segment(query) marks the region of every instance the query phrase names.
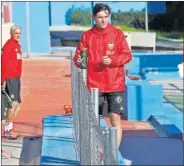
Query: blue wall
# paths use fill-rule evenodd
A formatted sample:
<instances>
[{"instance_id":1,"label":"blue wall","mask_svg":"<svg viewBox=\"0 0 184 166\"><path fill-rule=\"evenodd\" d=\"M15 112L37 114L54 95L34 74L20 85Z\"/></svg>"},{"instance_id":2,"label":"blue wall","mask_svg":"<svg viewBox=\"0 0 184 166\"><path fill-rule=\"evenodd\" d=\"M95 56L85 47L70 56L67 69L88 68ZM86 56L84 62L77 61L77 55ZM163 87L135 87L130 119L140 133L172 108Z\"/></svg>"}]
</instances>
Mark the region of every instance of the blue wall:
<instances>
[{"instance_id":1,"label":"blue wall","mask_svg":"<svg viewBox=\"0 0 184 166\"><path fill-rule=\"evenodd\" d=\"M177 53L133 53L133 60L128 64L125 67L129 69L129 73L135 75L139 75L146 79L171 79L169 78L179 79L178 67L178 63L179 64L183 62L183 54L179 53L175 54Z\"/></svg>"},{"instance_id":2,"label":"blue wall","mask_svg":"<svg viewBox=\"0 0 184 166\"><path fill-rule=\"evenodd\" d=\"M65 25L65 20L64 18L66 10L62 10L62 4L63 2L51 2L51 15L52 25ZM66 3L67 3L69 2L64 2Z\"/></svg>"},{"instance_id":3,"label":"blue wall","mask_svg":"<svg viewBox=\"0 0 184 166\"><path fill-rule=\"evenodd\" d=\"M30 53L39 53L48 54L50 50L50 44L49 27L49 23L48 2L29 2L29 20L30 28L29 26L30 32ZM21 26L22 28L22 38L21 43L23 52L25 53L27 52L27 48L26 23L26 2L13 2L12 5L12 9L13 23L14 23Z\"/></svg>"},{"instance_id":4,"label":"blue wall","mask_svg":"<svg viewBox=\"0 0 184 166\"><path fill-rule=\"evenodd\" d=\"M148 82L149 81L143 80L130 80L130 79L126 77L126 83L125 104L125 119L130 120L146 120L150 117L152 113L162 113L163 111L163 94L162 85L153 85Z\"/></svg>"},{"instance_id":5,"label":"blue wall","mask_svg":"<svg viewBox=\"0 0 184 166\"><path fill-rule=\"evenodd\" d=\"M48 11L49 3L47 2L30 2L30 40L31 45L30 49L32 53L48 53L50 50L50 45L49 26L49 9Z\"/></svg>"},{"instance_id":6,"label":"blue wall","mask_svg":"<svg viewBox=\"0 0 184 166\"><path fill-rule=\"evenodd\" d=\"M12 9L13 23L14 23L21 26L22 30L22 38L20 44L21 42L22 50L24 53L27 52L26 41L27 43L26 30L26 6L25 2L13 2L12 5Z\"/></svg>"}]
</instances>

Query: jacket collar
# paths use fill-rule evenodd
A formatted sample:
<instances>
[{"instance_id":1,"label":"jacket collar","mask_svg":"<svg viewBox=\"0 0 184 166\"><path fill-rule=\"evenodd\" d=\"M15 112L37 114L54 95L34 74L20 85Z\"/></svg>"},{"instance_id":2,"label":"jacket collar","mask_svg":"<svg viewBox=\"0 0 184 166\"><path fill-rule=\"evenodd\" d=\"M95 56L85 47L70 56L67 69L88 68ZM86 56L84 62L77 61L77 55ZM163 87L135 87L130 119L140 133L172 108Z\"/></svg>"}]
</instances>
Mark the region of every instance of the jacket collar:
<instances>
[{"instance_id":1,"label":"jacket collar","mask_svg":"<svg viewBox=\"0 0 184 166\"><path fill-rule=\"evenodd\" d=\"M10 40L15 43L18 43L18 40L17 42L14 38L13 40L13 37L11 37Z\"/></svg>"},{"instance_id":2,"label":"jacket collar","mask_svg":"<svg viewBox=\"0 0 184 166\"><path fill-rule=\"evenodd\" d=\"M102 29L98 29L95 25L92 27L92 31L100 35L103 34L109 33L110 29L111 31L114 26L113 25L109 23L106 28Z\"/></svg>"}]
</instances>

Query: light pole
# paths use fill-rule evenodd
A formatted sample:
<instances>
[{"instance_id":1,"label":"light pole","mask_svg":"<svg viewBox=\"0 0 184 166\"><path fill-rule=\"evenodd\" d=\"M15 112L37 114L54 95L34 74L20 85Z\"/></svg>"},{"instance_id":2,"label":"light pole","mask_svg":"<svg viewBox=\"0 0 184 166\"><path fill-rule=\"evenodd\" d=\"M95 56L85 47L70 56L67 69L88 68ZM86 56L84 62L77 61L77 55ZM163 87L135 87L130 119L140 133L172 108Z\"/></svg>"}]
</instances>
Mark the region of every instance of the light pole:
<instances>
[{"instance_id":1,"label":"light pole","mask_svg":"<svg viewBox=\"0 0 184 166\"><path fill-rule=\"evenodd\" d=\"M148 9L147 2L145 2L145 29L147 33L148 31Z\"/></svg>"},{"instance_id":2,"label":"light pole","mask_svg":"<svg viewBox=\"0 0 184 166\"><path fill-rule=\"evenodd\" d=\"M51 13L51 3L52 2L48 1L48 7L49 11L48 9L49 15L49 26L52 26L52 22Z\"/></svg>"}]
</instances>

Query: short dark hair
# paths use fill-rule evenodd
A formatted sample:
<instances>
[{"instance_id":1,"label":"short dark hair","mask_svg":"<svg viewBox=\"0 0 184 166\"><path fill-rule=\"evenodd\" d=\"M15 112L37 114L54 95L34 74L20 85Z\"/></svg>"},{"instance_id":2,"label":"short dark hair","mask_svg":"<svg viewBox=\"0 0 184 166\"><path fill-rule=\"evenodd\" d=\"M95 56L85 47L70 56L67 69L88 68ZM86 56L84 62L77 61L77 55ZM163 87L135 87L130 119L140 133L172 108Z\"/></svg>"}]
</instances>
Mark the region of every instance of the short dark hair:
<instances>
[{"instance_id":1,"label":"short dark hair","mask_svg":"<svg viewBox=\"0 0 184 166\"><path fill-rule=\"evenodd\" d=\"M93 16L95 16L98 12L108 10L108 11L110 15L111 11L108 5L100 3L96 3L93 9Z\"/></svg>"}]
</instances>

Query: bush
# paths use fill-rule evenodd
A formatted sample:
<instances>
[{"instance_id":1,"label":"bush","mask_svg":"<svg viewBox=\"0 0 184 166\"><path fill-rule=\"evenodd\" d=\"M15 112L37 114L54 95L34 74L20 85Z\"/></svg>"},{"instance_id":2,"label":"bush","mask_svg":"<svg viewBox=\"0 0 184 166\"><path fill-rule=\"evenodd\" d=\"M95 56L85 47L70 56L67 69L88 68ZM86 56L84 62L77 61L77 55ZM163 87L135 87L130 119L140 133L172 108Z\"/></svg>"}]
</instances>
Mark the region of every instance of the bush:
<instances>
[{"instance_id":1,"label":"bush","mask_svg":"<svg viewBox=\"0 0 184 166\"><path fill-rule=\"evenodd\" d=\"M182 32L179 32L174 31L170 32L163 32L159 33L161 34L161 37L173 39L182 39L183 38L182 35L183 35Z\"/></svg>"},{"instance_id":2,"label":"bush","mask_svg":"<svg viewBox=\"0 0 184 166\"><path fill-rule=\"evenodd\" d=\"M126 25L130 26L134 28L143 28L145 27L144 20L144 13L142 12L121 12L119 11L115 13L113 11L112 16L112 23L115 25Z\"/></svg>"}]
</instances>

